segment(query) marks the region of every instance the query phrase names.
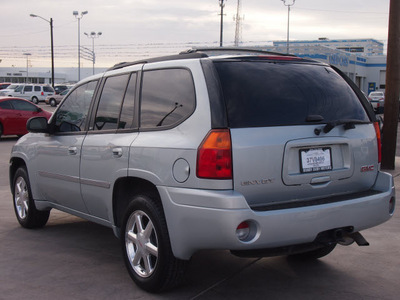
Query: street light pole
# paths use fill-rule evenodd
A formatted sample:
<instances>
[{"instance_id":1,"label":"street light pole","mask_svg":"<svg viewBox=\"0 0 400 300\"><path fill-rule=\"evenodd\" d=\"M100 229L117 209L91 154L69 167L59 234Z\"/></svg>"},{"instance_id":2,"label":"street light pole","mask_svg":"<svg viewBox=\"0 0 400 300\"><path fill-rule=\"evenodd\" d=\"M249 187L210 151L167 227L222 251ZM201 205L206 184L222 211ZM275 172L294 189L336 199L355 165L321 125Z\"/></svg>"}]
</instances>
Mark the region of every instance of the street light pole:
<instances>
[{"instance_id":1,"label":"street light pole","mask_svg":"<svg viewBox=\"0 0 400 300\"><path fill-rule=\"evenodd\" d=\"M26 56L26 72L27 76L26 74L25 84L29 82L26 81L28 81L29 75L29 56L32 54L30 53L24 53L22 54Z\"/></svg>"},{"instance_id":2,"label":"street light pole","mask_svg":"<svg viewBox=\"0 0 400 300\"><path fill-rule=\"evenodd\" d=\"M31 17L37 17L49 23L50 27L51 43L51 80L51 84L54 89L54 54L53 35L53 19L51 18L48 20L40 16L34 14L30 14Z\"/></svg>"},{"instance_id":3,"label":"street light pole","mask_svg":"<svg viewBox=\"0 0 400 300\"><path fill-rule=\"evenodd\" d=\"M92 39L92 52L93 58L92 56L93 68L93 76L95 72L95 57L94 44L94 40L95 38L99 38L102 34L102 32L97 32L99 33L93 32L91 32L89 36L89 34L85 32L86 33L84 33L87 37Z\"/></svg>"},{"instance_id":4,"label":"street light pole","mask_svg":"<svg viewBox=\"0 0 400 300\"><path fill-rule=\"evenodd\" d=\"M78 81L80 81L80 21L83 17L84 15L88 13L88 11L84 11L79 14L79 12L77 11L73 11L73 15L74 15L77 20L78 18Z\"/></svg>"},{"instance_id":5,"label":"street light pole","mask_svg":"<svg viewBox=\"0 0 400 300\"><path fill-rule=\"evenodd\" d=\"M224 16L223 11L225 4L224 5L224 0L219 0L219 4L221 9L221 14L220 12L221 17L220 26L220 47L224 46L223 45L223 14Z\"/></svg>"},{"instance_id":6,"label":"street light pole","mask_svg":"<svg viewBox=\"0 0 400 300\"><path fill-rule=\"evenodd\" d=\"M290 11L290 7L294 5L295 4L295 0L291 0L294 2L290 4L286 4L286 0L280 0L282 1L284 5L288 7L288 14L287 31L287 54L289 54L289 27Z\"/></svg>"}]
</instances>

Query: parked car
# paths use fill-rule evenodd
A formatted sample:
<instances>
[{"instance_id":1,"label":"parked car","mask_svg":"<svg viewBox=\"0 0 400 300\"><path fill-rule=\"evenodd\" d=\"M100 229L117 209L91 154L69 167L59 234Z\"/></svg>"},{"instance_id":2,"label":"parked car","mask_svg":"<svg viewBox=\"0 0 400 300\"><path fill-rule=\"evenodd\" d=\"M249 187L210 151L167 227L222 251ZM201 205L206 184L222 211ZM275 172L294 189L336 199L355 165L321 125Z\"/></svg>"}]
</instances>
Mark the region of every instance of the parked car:
<instances>
[{"instance_id":1,"label":"parked car","mask_svg":"<svg viewBox=\"0 0 400 300\"><path fill-rule=\"evenodd\" d=\"M11 83L0 83L0 90L6 89L10 84L11 86Z\"/></svg>"},{"instance_id":2,"label":"parked car","mask_svg":"<svg viewBox=\"0 0 400 300\"><path fill-rule=\"evenodd\" d=\"M368 98L376 113L383 113L384 109L385 94L381 91L370 92Z\"/></svg>"},{"instance_id":3,"label":"parked car","mask_svg":"<svg viewBox=\"0 0 400 300\"><path fill-rule=\"evenodd\" d=\"M69 89L63 91L59 94L56 94L49 96L46 97L45 102L46 104L50 104L53 107L57 106L68 93L69 91Z\"/></svg>"},{"instance_id":4,"label":"parked car","mask_svg":"<svg viewBox=\"0 0 400 300\"><path fill-rule=\"evenodd\" d=\"M26 126L28 119L35 117L43 117L49 119L52 114L44 110L26 100L17 98L9 97L0 97L0 136L11 135L16 135L21 136L28 133Z\"/></svg>"},{"instance_id":5,"label":"parked car","mask_svg":"<svg viewBox=\"0 0 400 300\"><path fill-rule=\"evenodd\" d=\"M13 92L8 92L8 96L20 97L21 98L32 101L33 103L37 104L41 101L45 101L46 97L50 96L55 94L54 90L50 85L32 84L22 84L17 87Z\"/></svg>"},{"instance_id":6,"label":"parked car","mask_svg":"<svg viewBox=\"0 0 400 300\"><path fill-rule=\"evenodd\" d=\"M0 96L11 96L8 94L15 91L15 89L20 85L18 84L12 84L7 87L7 88L0 90Z\"/></svg>"},{"instance_id":7,"label":"parked car","mask_svg":"<svg viewBox=\"0 0 400 300\"><path fill-rule=\"evenodd\" d=\"M380 171L381 144L379 127L372 109L356 85L338 69L323 63L288 55L265 52L246 52L227 55L226 49L216 49L214 57L206 50L194 50L177 55L117 65L106 72L85 79L76 85L58 107L49 122L44 118L33 118L26 124L31 133L20 139L13 148L10 161L10 181L16 217L23 227L36 228L46 225L51 209L55 208L110 227L121 240L123 256L128 272L136 284L145 290L156 292L173 287L182 279L188 261L195 252L204 249L228 249L235 255L249 257L288 255L301 259L317 259L330 253L338 244L348 245L355 241L360 245L369 244L359 232L388 221L394 213L395 193L392 175Z\"/></svg>"},{"instance_id":8,"label":"parked car","mask_svg":"<svg viewBox=\"0 0 400 300\"><path fill-rule=\"evenodd\" d=\"M71 86L65 85L56 85L54 86L55 94L59 94L64 91L71 88Z\"/></svg>"}]
</instances>

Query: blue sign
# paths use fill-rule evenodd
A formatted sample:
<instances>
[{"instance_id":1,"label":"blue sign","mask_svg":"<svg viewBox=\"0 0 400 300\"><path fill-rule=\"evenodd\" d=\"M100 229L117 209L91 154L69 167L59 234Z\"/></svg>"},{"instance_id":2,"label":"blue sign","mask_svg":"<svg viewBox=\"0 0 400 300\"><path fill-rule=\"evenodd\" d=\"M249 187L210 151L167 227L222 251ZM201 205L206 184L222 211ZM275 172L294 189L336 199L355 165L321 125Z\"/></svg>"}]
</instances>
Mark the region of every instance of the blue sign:
<instances>
[{"instance_id":1,"label":"blue sign","mask_svg":"<svg viewBox=\"0 0 400 300\"><path fill-rule=\"evenodd\" d=\"M341 55L337 54L333 54L329 56L329 63L334 65L338 65L347 67L349 63L348 57L346 56Z\"/></svg>"},{"instance_id":2,"label":"blue sign","mask_svg":"<svg viewBox=\"0 0 400 300\"><path fill-rule=\"evenodd\" d=\"M369 93L375 91L376 89L376 84L375 82L371 82L369 83L368 84L368 96L369 94Z\"/></svg>"}]
</instances>

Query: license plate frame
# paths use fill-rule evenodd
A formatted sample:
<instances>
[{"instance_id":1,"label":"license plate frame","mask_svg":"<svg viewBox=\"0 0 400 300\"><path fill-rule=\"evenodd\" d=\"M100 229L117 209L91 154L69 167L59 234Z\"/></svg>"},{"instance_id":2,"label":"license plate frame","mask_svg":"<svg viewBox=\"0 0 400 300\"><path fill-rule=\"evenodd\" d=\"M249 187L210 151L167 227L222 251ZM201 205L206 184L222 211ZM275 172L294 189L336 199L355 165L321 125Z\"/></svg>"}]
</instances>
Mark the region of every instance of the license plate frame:
<instances>
[{"instance_id":1,"label":"license plate frame","mask_svg":"<svg viewBox=\"0 0 400 300\"><path fill-rule=\"evenodd\" d=\"M300 168L300 172L305 174L318 172L331 171L333 167L332 166L332 151L331 147L314 147L316 148L299 149Z\"/></svg>"}]
</instances>

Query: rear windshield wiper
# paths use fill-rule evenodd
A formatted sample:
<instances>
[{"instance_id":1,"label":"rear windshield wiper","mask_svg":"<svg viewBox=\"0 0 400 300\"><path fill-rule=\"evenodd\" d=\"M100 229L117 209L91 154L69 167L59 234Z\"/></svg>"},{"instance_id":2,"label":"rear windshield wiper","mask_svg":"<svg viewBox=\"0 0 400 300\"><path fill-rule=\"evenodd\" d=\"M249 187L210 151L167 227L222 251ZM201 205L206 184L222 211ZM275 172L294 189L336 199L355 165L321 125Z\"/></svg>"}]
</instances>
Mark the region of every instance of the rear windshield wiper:
<instances>
[{"instance_id":1,"label":"rear windshield wiper","mask_svg":"<svg viewBox=\"0 0 400 300\"><path fill-rule=\"evenodd\" d=\"M355 124L367 124L370 122L354 119L339 119L341 120L332 121L327 123L322 130L324 133L328 133L334 128L339 125L344 125L344 129L346 130L353 129L355 128Z\"/></svg>"}]
</instances>

